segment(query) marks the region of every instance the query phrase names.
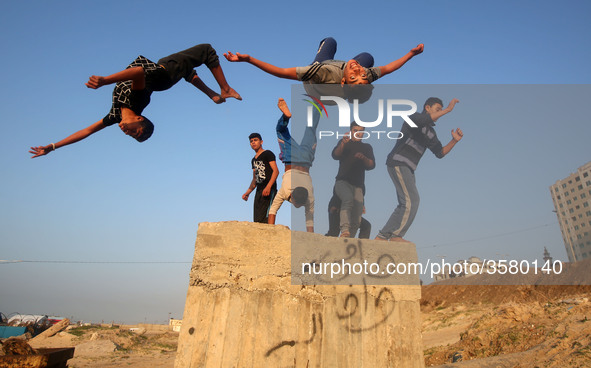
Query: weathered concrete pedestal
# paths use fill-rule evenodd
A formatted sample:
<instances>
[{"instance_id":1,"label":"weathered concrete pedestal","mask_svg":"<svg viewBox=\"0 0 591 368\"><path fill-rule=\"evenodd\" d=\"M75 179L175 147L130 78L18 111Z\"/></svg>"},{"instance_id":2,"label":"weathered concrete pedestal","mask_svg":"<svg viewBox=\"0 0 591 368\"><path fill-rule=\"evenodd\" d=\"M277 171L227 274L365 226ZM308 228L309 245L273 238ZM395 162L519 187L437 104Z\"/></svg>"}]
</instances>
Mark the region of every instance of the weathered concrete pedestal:
<instances>
[{"instance_id":1,"label":"weathered concrete pedestal","mask_svg":"<svg viewBox=\"0 0 591 368\"><path fill-rule=\"evenodd\" d=\"M180 337L175 368L225 367L372 367L424 367L421 336L421 323L419 307L420 289L417 275L415 285L304 286L291 284L291 232L286 227L244 222L200 223ZM304 239L319 245L327 242L344 245L345 239L328 238L318 234L297 233L299 241ZM416 251L411 243L416 258Z\"/></svg>"}]
</instances>

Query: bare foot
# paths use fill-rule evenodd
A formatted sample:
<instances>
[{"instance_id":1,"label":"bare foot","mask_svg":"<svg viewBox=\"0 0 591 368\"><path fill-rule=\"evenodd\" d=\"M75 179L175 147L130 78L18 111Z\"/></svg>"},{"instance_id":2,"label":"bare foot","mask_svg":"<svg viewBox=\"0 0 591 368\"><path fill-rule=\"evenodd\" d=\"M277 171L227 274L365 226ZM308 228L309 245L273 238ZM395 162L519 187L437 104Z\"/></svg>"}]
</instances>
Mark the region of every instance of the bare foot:
<instances>
[{"instance_id":1,"label":"bare foot","mask_svg":"<svg viewBox=\"0 0 591 368\"><path fill-rule=\"evenodd\" d=\"M350 238L350 233L347 231L345 231L341 233L340 236L342 238Z\"/></svg>"},{"instance_id":2,"label":"bare foot","mask_svg":"<svg viewBox=\"0 0 591 368\"><path fill-rule=\"evenodd\" d=\"M278 107L287 118L291 118L291 113L284 99L283 98L279 98L278 103Z\"/></svg>"},{"instance_id":3,"label":"bare foot","mask_svg":"<svg viewBox=\"0 0 591 368\"><path fill-rule=\"evenodd\" d=\"M374 239L374 240L383 241L387 241L387 239L382 238L378 236L377 235Z\"/></svg>"},{"instance_id":4,"label":"bare foot","mask_svg":"<svg viewBox=\"0 0 591 368\"><path fill-rule=\"evenodd\" d=\"M222 97L225 101L226 98L234 98L238 100L242 100L242 98L233 88L229 87L227 88L229 89L223 90L221 92L221 99Z\"/></svg>"},{"instance_id":5,"label":"bare foot","mask_svg":"<svg viewBox=\"0 0 591 368\"><path fill-rule=\"evenodd\" d=\"M217 95L211 96L212 101L217 104L220 104L226 102L225 98L223 98L219 95L215 94Z\"/></svg>"}]
</instances>

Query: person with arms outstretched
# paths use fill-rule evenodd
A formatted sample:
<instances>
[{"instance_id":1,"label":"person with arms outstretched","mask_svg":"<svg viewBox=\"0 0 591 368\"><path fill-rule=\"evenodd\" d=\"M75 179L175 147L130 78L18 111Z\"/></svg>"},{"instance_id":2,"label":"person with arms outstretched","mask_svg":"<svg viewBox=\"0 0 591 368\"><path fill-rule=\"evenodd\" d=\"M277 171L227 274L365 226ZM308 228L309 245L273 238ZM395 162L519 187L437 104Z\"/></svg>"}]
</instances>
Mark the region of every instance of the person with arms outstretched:
<instances>
[{"instance_id":1,"label":"person with arms outstretched","mask_svg":"<svg viewBox=\"0 0 591 368\"><path fill-rule=\"evenodd\" d=\"M415 56L423 52L424 44L419 44L402 57L383 66L373 67L374 61L372 54L364 52L347 61L333 60L337 49L337 44L334 38L328 37L321 41L315 58L310 65L303 67L294 67L282 68L257 59L247 54L227 52L223 54L229 62L247 62L272 75L282 78L301 81L312 84L369 84L382 77L393 72L398 69Z\"/></svg>"},{"instance_id":2,"label":"person with arms outstretched","mask_svg":"<svg viewBox=\"0 0 591 368\"><path fill-rule=\"evenodd\" d=\"M444 110L442 100L436 97L430 97L425 101L423 112L410 115L409 117L418 127L411 127L404 122L401 131L401 137L387 157L386 165L390 176L395 186L398 201L398 205L378 234L375 240L386 240L402 242L409 242L403 238L414 220L419 206L419 196L414 174L418 164L427 148L438 158L444 158L463 137L463 131L458 128L451 131L452 139L447 145L442 146L434 129L435 123L442 116L452 111L459 100L454 98Z\"/></svg>"},{"instance_id":3,"label":"person with arms outstretched","mask_svg":"<svg viewBox=\"0 0 591 368\"><path fill-rule=\"evenodd\" d=\"M200 44L186 50L171 55L161 59L156 63L140 55L124 70L108 76L91 76L86 84L88 88L96 89L109 84L116 84L113 93L111 110L104 118L89 126L57 142L44 146L31 147L30 152L33 158L45 155L59 148L82 140L108 126L118 124L123 133L132 137L139 142L145 141L153 134L154 126L151 121L141 114L149 103L152 92L166 90L170 88L183 78L208 96L216 104L222 103L228 98L242 99L240 95L228 85L215 50L208 44ZM221 88L220 94L213 91L200 79L194 69L203 64L207 66Z\"/></svg>"}]
</instances>

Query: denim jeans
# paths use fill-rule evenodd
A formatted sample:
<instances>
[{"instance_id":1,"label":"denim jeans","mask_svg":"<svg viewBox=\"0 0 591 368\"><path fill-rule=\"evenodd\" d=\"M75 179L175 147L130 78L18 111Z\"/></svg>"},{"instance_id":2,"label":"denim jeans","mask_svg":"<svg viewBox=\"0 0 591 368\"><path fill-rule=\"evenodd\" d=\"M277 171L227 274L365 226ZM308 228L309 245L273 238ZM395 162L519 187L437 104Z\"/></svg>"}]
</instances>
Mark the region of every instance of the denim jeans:
<instances>
[{"instance_id":1,"label":"denim jeans","mask_svg":"<svg viewBox=\"0 0 591 368\"><path fill-rule=\"evenodd\" d=\"M337 50L337 43L335 39L331 37L327 37L320 42L318 50L315 58L312 63L318 62L322 62L328 60L333 60ZM374 59L372 55L366 52L363 52L352 58L358 62L362 66L366 68L370 68L374 66Z\"/></svg>"},{"instance_id":2,"label":"denim jeans","mask_svg":"<svg viewBox=\"0 0 591 368\"><path fill-rule=\"evenodd\" d=\"M388 172L395 186L398 200L398 205L378 235L378 237L386 239L393 237L403 237L406 233L414 220L417 212L420 200L416 185L414 172L406 166L388 166Z\"/></svg>"},{"instance_id":3,"label":"denim jeans","mask_svg":"<svg viewBox=\"0 0 591 368\"><path fill-rule=\"evenodd\" d=\"M317 142L316 132L320 118L320 115L317 110L313 110L313 127L305 127L304 136L299 144L292 139L288 126L290 119L283 115L279 118L276 128L277 137L280 148L280 152L279 159L285 164L293 164L307 167L311 167L314 160L315 151Z\"/></svg>"}]
</instances>

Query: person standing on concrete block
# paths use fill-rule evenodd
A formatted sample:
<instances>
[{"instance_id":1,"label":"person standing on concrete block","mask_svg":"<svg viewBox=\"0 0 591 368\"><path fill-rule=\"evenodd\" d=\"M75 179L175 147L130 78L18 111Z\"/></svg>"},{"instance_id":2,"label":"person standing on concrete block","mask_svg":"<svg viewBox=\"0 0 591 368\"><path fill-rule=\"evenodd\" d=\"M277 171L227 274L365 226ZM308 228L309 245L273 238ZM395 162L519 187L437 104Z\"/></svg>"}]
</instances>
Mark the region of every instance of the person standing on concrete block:
<instances>
[{"instance_id":1,"label":"person standing on concrete block","mask_svg":"<svg viewBox=\"0 0 591 368\"><path fill-rule=\"evenodd\" d=\"M375 240L385 240L407 242L403 237L410 227L417 213L419 202L419 195L416 185L414 173L420 160L427 148L433 152L437 158L444 158L463 137L463 132L458 128L451 131L452 139L446 146L442 146L434 129L435 123L440 117L452 111L454 107L460 100L453 98L447 108L442 108L443 104L442 100L436 97L430 97L425 101L423 112L414 114L409 117L418 127L412 128L407 124L403 124L401 131L403 138L398 140L395 146L387 157L386 165L390 176L395 186L398 200L398 205L376 237Z\"/></svg>"},{"instance_id":2,"label":"person standing on concrete block","mask_svg":"<svg viewBox=\"0 0 591 368\"><path fill-rule=\"evenodd\" d=\"M338 237L340 233L340 219L341 201L335 192L333 187L333 195L329 201L328 208L328 212L329 228L325 236ZM371 224L366 218L362 217L360 222L359 229L358 238L363 239L369 239L371 232ZM352 233L350 237L355 237L356 233ZM365 206L363 209L363 214L365 214ZM365 195L365 189L364 192Z\"/></svg>"},{"instance_id":3,"label":"person standing on concrete block","mask_svg":"<svg viewBox=\"0 0 591 368\"><path fill-rule=\"evenodd\" d=\"M340 237L354 237L360 225L364 206L365 171L375 169L375 160L372 146L362 141L363 132L365 128L353 121L350 130L337 144L332 152L332 158L339 161L339 167L334 188L334 191L341 201L340 216Z\"/></svg>"},{"instance_id":4,"label":"person standing on concrete block","mask_svg":"<svg viewBox=\"0 0 591 368\"><path fill-rule=\"evenodd\" d=\"M281 152L279 156L280 160L285 164L285 172L282 178L282 185L274 199L269 212L268 224L275 224L276 215L279 209L286 200L290 202L297 208L304 206L305 208L306 228L308 232L314 232L314 197L312 180L308 171L312 165L314 158L317 140L316 133L320 117L319 113L315 109L313 112L313 122L311 127L306 127L302 140L299 144L292 139L288 127L289 121L292 115L284 99L280 98L278 101L278 107L282 113L276 127L277 136Z\"/></svg>"},{"instance_id":5,"label":"person standing on concrete block","mask_svg":"<svg viewBox=\"0 0 591 368\"><path fill-rule=\"evenodd\" d=\"M249 139L251 148L255 151L255 156L251 159L251 164L253 171L253 177L249 187L246 192L242 195L242 200L247 201L251 192L256 188L256 192L254 202L253 222L268 223L268 218L270 206L277 192L276 180L278 176L279 172L276 162L276 158L272 151L263 149L262 145L263 141L260 133L251 133Z\"/></svg>"}]
</instances>

